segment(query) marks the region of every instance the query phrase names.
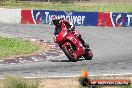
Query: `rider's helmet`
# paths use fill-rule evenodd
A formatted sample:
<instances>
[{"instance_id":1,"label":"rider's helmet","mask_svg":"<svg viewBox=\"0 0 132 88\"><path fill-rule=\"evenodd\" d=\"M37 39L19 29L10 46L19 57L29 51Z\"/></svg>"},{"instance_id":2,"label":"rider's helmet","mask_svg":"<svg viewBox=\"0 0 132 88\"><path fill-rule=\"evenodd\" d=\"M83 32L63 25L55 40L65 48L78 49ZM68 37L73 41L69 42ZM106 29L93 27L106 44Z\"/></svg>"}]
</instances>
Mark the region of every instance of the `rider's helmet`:
<instances>
[{"instance_id":1,"label":"rider's helmet","mask_svg":"<svg viewBox=\"0 0 132 88\"><path fill-rule=\"evenodd\" d=\"M52 19L52 21L55 26L59 25L60 20L61 19L57 18L57 16L53 16Z\"/></svg>"}]
</instances>

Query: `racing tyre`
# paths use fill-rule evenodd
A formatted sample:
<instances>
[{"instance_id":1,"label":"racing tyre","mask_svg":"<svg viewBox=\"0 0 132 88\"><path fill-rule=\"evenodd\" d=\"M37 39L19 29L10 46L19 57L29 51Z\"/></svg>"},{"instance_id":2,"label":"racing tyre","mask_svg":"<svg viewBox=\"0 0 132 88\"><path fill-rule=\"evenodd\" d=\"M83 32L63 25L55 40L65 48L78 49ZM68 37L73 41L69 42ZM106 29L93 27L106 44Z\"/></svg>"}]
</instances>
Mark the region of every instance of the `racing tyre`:
<instances>
[{"instance_id":1,"label":"racing tyre","mask_svg":"<svg viewBox=\"0 0 132 88\"><path fill-rule=\"evenodd\" d=\"M89 49L88 48L83 56L86 60L92 60L93 54L91 50Z\"/></svg>"},{"instance_id":2,"label":"racing tyre","mask_svg":"<svg viewBox=\"0 0 132 88\"><path fill-rule=\"evenodd\" d=\"M63 47L62 48L62 49L65 54L70 61L75 62L77 61L77 57L75 56L74 51L72 46L65 46Z\"/></svg>"}]
</instances>

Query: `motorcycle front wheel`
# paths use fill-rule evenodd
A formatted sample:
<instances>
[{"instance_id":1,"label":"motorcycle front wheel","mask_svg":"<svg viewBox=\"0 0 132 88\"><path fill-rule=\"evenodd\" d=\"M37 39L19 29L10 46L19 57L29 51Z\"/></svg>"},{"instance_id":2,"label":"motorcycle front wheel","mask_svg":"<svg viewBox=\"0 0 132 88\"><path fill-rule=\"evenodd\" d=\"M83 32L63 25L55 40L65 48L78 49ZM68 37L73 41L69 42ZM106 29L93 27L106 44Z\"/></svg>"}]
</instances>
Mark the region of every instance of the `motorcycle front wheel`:
<instances>
[{"instance_id":1,"label":"motorcycle front wheel","mask_svg":"<svg viewBox=\"0 0 132 88\"><path fill-rule=\"evenodd\" d=\"M65 46L63 47L62 48L62 49L65 54L70 61L75 62L77 61L77 57L74 52L75 52L72 46Z\"/></svg>"}]
</instances>

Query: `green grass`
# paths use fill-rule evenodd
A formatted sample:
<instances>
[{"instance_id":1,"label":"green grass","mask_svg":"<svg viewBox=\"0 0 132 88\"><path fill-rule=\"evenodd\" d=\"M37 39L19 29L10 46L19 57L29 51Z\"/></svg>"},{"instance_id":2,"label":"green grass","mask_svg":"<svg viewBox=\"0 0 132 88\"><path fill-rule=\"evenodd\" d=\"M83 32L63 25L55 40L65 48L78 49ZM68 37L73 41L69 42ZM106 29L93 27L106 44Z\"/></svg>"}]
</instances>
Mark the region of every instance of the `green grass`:
<instances>
[{"instance_id":1,"label":"green grass","mask_svg":"<svg viewBox=\"0 0 132 88\"><path fill-rule=\"evenodd\" d=\"M124 86L118 88L132 88L132 85L128 86Z\"/></svg>"},{"instance_id":2,"label":"green grass","mask_svg":"<svg viewBox=\"0 0 132 88\"><path fill-rule=\"evenodd\" d=\"M28 81L19 77L10 75L8 75L4 78L6 78L4 82L4 88L38 88L39 86L39 81L37 80L33 82L33 81L28 82Z\"/></svg>"},{"instance_id":3,"label":"green grass","mask_svg":"<svg viewBox=\"0 0 132 88\"><path fill-rule=\"evenodd\" d=\"M89 11L93 12L93 11L108 12L132 12L132 4L106 4L90 3L60 3L62 4L58 3L60 4L56 3L40 3L36 2L36 3L31 2L23 3L25 2L21 3L8 3L10 2L6 3L2 6L0 6L1 7L10 8L14 8L29 9L36 9L51 10L57 10L72 11Z\"/></svg>"},{"instance_id":4,"label":"green grass","mask_svg":"<svg viewBox=\"0 0 132 88\"><path fill-rule=\"evenodd\" d=\"M31 43L28 41L24 41L20 39L11 38L1 37L0 38L0 59L6 57L12 56L15 55L28 54L38 50L39 46L36 45Z\"/></svg>"}]
</instances>

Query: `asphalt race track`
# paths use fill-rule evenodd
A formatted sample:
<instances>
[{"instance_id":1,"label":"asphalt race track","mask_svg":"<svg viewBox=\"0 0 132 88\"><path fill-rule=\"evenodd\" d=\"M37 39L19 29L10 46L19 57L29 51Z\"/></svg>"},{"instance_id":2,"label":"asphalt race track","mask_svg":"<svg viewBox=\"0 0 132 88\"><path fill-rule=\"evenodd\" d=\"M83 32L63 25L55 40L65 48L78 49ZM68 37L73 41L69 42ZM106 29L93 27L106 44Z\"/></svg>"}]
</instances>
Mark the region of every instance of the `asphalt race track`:
<instances>
[{"instance_id":1,"label":"asphalt race track","mask_svg":"<svg viewBox=\"0 0 132 88\"><path fill-rule=\"evenodd\" d=\"M60 57L56 58L48 59L38 62L19 64L1 65L0 68L0 76L2 77L5 73L9 73L17 75L26 76L31 76L31 77L35 76L39 77L56 76L70 76L81 75L81 70L83 66L87 71L88 71L90 75L109 74L119 74L132 73L132 29L131 27L121 28L98 27L78 26L76 28L83 36L84 40L86 40L90 45L90 47L94 54L93 60L85 60L83 59L77 62L68 62L68 59L64 55ZM53 38L54 26L52 25L24 25L16 24L12 25L8 24L0 24L0 35L10 37L30 38L35 38L53 42Z\"/></svg>"}]
</instances>

